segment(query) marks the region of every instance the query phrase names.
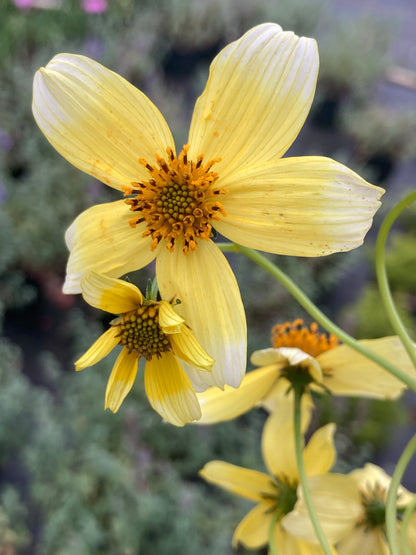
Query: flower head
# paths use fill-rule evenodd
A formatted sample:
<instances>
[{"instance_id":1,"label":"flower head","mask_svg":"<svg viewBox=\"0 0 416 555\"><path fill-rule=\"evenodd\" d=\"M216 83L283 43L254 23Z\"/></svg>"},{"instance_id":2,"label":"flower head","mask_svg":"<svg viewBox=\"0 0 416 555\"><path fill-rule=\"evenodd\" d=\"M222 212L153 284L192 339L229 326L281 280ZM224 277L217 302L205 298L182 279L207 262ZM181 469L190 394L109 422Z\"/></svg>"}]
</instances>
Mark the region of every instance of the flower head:
<instances>
[{"instance_id":1,"label":"flower head","mask_svg":"<svg viewBox=\"0 0 416 555\"><path fill-rule=\"evenodd\" d=\"M302 256L320 256L360 246L371 223L383 190L369 184L343 165L324 157L282 158L304 123L313 99L319 64L315 40L282 31L279 25L267 23L255 27L220 52L212 63L206 88L195 105L187 144L177 156L171 131L162 115L147 97L121 77L86 57L60 53L36 73L34 81L33 114L39 126L53 146L75 166L127 195L127 199L92 207L81 214L68 229L66 239L70 252L64 292L79 293L82 276L91 269L115 277L143 267L156 258L156 273L161 293L166 299L177 295L184 300L182 314L203 346L217 360L211 374L193 372L193 381L201 390L210 385L237 387L244 375L246 364L246 323L238 286L225 258L212 240L213 228L226 237L243 245L274 253Z\"/></svg>"},{"instance_id":2,"label":"flower head","mask_svg":"<svg viewBox=\"0 0 416 555\"><path fill-rule=\"evenodd\" d=\"M304 553L315 555L323 553L320 548L294 536L282 527L282 521L293 509L296 503L299 480L295 451L293 423L293 408L291 398L282 397L278 410L268 417L262 435L262 448L264 461L270 474L240 467L220 461L210 461L199 473L205 480L257 503L240 523L234 533L233 545L241 544L250 549L258 549L268 544L270 527L275 520L273 533L275 545L279 555L300 555ZM335 449L333 444L334 424L329 424L314 432L303 451L303 455L308 476L313 476L327 473L333 465L335 458ZM306 431L310 418L310 406L302 410L302 430Z\"/></svg>"},{"instance_id":3,"label":"flower head","mask_svg":"<svg viewBox=\"0 0 416 555\"><path fill-rule=\"evenodd\" d=\"M301 380L309 389L319 392L328 391L332 394L387 399L396 399L405 388L405 384L374 362L347 345L340 344L336 336L319 333L317 324L313 323L309 328L304 325L302 320L298 319L291 323L287 323L275 326L272 331L272 340L274 347L256 351L251 355L251 362L260 368L247 373L238 389L226 388L223 392L217 388L210 388L198 395L202 410L202 417L197 423L207 424L235 418L259 404L272 412L277 399L287 392L294 380ZM399 338L394 336L370 340L358 341L411 375L414 371L413 365Z\"/></svg>"},{"instance_id":4,"label":"flower head","mask_svg":"<svg viewBox=\"0 0 416 555\"><path fill-rule=\"evenodd\" d=\"M360 551L368 555L386 555L390 553L386 537L385 518L385 511L388 489L392 479L378 466L368 463L363 468L354 470L349 475L331 474L309 478L308 482L315 507L322 527L329 541L335 543L338 555L354 555ZM307 511L300 490L298 500L293 512L285 518L283 525L290 532L303 539L316 542L313 529L310 524ZM405 507L414 499L414 495L400 485L397 501L399 535L401 530L400 515ZM407 535L409 553L416 553L416 520L412 518Z\"/></svg>"},{"instance_id":5,"label":"flower head","mask_svg":"<svg viewBox=\"0 0 416 555\"><path fill-rule=\"evenodd\" d=\"M139 358L145 357L145 388L150 404L164 418L173 424L180 426L199 418L201 414L199 404L192 384L180 360L201 371L210 371L214 361L203 349L183 319L175 310L175 305L165 300L157 301L143 298L139 289L130 283L91 272L81 282L83 297L92 306L120 315L110 323L110 327L75 364L77 370L81 370L98 362L118 345L122 347L107 384L105 407L116 413L133 385L137 372Z\"/></svg>"}]
</instances>

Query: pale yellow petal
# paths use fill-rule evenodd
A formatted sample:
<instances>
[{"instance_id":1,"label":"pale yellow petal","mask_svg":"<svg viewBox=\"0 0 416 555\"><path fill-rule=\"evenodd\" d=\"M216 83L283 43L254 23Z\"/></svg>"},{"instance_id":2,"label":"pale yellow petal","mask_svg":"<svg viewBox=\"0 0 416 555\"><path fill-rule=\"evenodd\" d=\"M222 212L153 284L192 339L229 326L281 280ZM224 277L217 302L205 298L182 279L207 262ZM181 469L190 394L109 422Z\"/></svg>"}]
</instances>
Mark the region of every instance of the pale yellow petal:
<instances>
[{"instance_id":1,"label":"pale yellow petal","mask_svg":"<svg viewBox=\"0 0 416 555\"><path fill-rule=\"evenodd\" d=\"M267 544L270 525L273 514L271 510L272 503L268 502L262 502L255 506L244 518L239 524L234 532L232 544L235 549L240 544L250 550L259 549Z\"/></svg>"},{"instance_id":2,"label":"pale yellow petal","mask_svg":"<svg viewBox=\"0 0 416 555\"><path fill-rule=\"evenodd\" d=\"M80 283L85 274L91 271L108 275L112 277L119 277L127 273L144 267L154 259L157 253L157 249L152 252L150 248L151 240L147 237L141 237L146 227L145 223L137 225L135 229L131 228L128 223L132 214L123 200L96 205L82 212L74 221L68 229L65 236L66 242L70 251L65 282L63 289L64 293L81 293Z\"/></svg>"},{"instance_id":3,"label":"pale yellow petal","mask_svg":"<svg viewBox=\"0 0 416 555\"><path fill-rule=\"evenodd\" d=\"M315 382L321 383L322 379L322 372L319 364L315 358L301 350L301 349L289 347L282 347L278 348L269 348L253 352L250 359L252 363L259 366L267 364L267 365L277 363L282 368L286 366L301 366L307 370Z\"/></svg>"},{"instance_id":4,"label":"pale yellow petal","mask_svg":"<svg viewBox=\"0 0 416 555\"><path fill-rule=\"evenodd\" d=\"M208 482L220 487L237 495L255 501L264 501L264 496L275 495L276 491L271 478L265 473L231 464L226 462L215 460L208 463L201 469L199 473L202 478Z\"/></svg>"},{"instance_id":5,"label":"pale yellow petal","mask_svg":"<svg viewBox=\"0 0 416 555\"><path fill-rule=\"evenodd\" d=\"M335 424L331 423L318 429L311 437L308 443L304 449L303 454L306 472L308 476L323 474L329 471L335 463L336 455L336 451L333 439L335 431Z\"/></svg>"},{"instance_id":6,"label":"pale yellow petal","mask_svg":"<svg viewBox=\"0 0 416 555\"><path fill-rule=\"evenodd\" d=\"M136 351L129 353L128 349L123 348L118 357L115 363L109 379L107 385L105 397L105 409L109 408L112 412L116 413L127 395L130 391L134 383L136 377L138 366L138 359Z\"/></svg>"},{"instance_id":7,"label":"pale yellow petal","mask_svg":"<svg viewBox=\"0 0 416 555\"><path fill-rule=\"evenodd\" d=\"M253 163L263 163L281 157L293 142L306 119L313 99L319 63L316 42L312 39L298 37L291 32L283 32L277 24L267 23L253 28L239 39L225 47L212 62L208 81L205 90L195 105L189 136L191 157L203 152L208 159L220 156L223 160L215 167L222 177Z\"/></svg>"},{"instance_id":8,"label":"pale yellow petal","mask_svg":"<svg viewBox=\"0 0 416 555\"><path fill-rule=\"evenodd\" d=\"M182 302L174 308L183 317L204 349L215 361L211 373L199 372L187 366L187 372L197 390L204 390L209 386L222 387L226 384L237 388L244 375L246 367L246 323L244 309L235 277L225 257L213 242L200 240L196 251L185 254L177 247L173 253L164 248L160 250L157 257L156 270L159 288L162 298L168 299L176 297Z\"/></svg>"},{"instance_id":9,"label":"pale yellow petal","mask_svg":"<svg viewBox=\"0 0 416 555\"><path fill-rule=\"evenodd\" d=\"M273 348L272 347L254 351L251 355L250 358L251 363L257 366L263 366L274 365L276 364L278 368L282 368L290 364L288 358L283 354L284 352L279 349Z\"/></svg>"},{"instance_id":10,"label":"pale yellow petal","mask_svg":"<svg viewBox=\"0 0 416 555\"><path fill-rule=\"evenodd\" d=\"M114 327L110 327L106 332L102 334L86 352L86 353L75 362L75 366L77 371L84 369L97 363L111 352L113 348L119 344L118 333L118 329Z\"/></svg>"},{"instance_id":11,"label":"pale yellow petal","mask_svg":"<svg viewBox=\"0 0 416 555\"><path fill-rule=\"evenodd\" d=\"M387 494L391 481L391 477L380 467L371 463L366 463L364 467L356 469L350 472L349 475L355 482L359 488L368 491L374 490L375 486L381 486L384 490L386 498L387 500ZM398 494L397 507L404 507L414 500L415 495L409 492L407 489L400 485L398 489Z\"/></svg>"},{"instance_id":12,"label":"pale yellow petal","mask_svg":"<svg viewBox=\"0 0 416 555\"><path fill-rule=\"evenodd\" d=\"M210 388L203 392L196 393L201 407L202 417L196 424L211 424L233 419L252 409L269 391L272 387L279 375L275 366L268 366L247 373L244 377L239 387L233 388L225 385L224 390L214 387Z\"/></svg>"},{"instance_id":13,"label":"pale yellow petal","mask_svg":"<svg viewBox=\"0 0 416 555\"><path fill-rule=\"evenodd\" d=\"M176 334L180 333L182 327L185 321L174 309L172 305L167 301L162 300L159 306L159 324L163 332L167 334Z\"/></svg>"},{"instance_id":14,"label":"pale yellow petal","mask_svg":"<svg viewBox=\"0 0 416 555\"><path fill-rule=\"evenodd\" d=\"M337 544L337 549L338 555L355 555L359 554L366 555L389 555L390 551L383 531L375 529L367 529L363 524L355 528L346 538Z\"/></svg>"},{"instance_id":15,"label":"pale yellow petal","mask_svg":"<svg viewBox=\"0 0 416 555\"><path fill-rule=\"evenodd\" d=\"M163 156L167 146L174 147L172 136L165 120L153 103L141 92L120 76L87 57L69 54L59 54L52 59L45 68L41 68L35 75L33 91L33 114L40 128L57 151L76 167L112 187L119 189L123 186L129 186L131 182L146 178L147 172L138 160L143 156L151 164L154 160L156 151Z\"/></svg>"},{"instance_id":16,"label":"pale yellow petal","mask_svg":"<svg viewBox=\"0 0 416 555\"><path fill-rule=\"evenodd\" d=\"M217 231L237 243L261 250L284 255L305 256L320 256L342 251L348 251L361 245L367 232L371 225L374 214L380 205L379 199L385 190L369 184L345 166L329 158L306 157L288 158L242 169L220 183L229 192L220 199L227 214L214 224Z\"/></svg>"},{"instance_id":17,"label":"pale yellow petal","mask_svg":"<svg viewBox=\"0 0 416 555\"><path fill-rule=\"evenodd\" d=\"M102 274L98 274L94 272L90 272L81 281L82 296L87 303L93 306L114 314L121 314L135 309L142 304L143 299L140 290L134 285L125 281L109 277Z\"/></svg>"},{"instance_id":18,"label":"pale yellow petal","mask_svg":"<svg viewBox=\"0 0 416 555\"><path fill-rule=\"evenodd\" d=\"M354 481L350 476L338 474L325 474L308 477L308 483L315 509L324 533L329 543L334 544L349 535L363 516L363 509L359 493ZM282 521L282 526L291 533L304 540L317 543L316 537L302 493L302 489L299 484L298 491L298 500L293 511L285 516Z\"/></svg>"},{"instance_id":19,"label":"pale yellow petal","mask_svg":"<svg viewBox=\"0 0 416 555\"><path fill-rule=\"evenodd\" d=\"M333 394L353 396L360 396L389 399L396 399L407 386L374 362L346 345L342 345L333 349L320 354L317 358L322 368L324 375L324 384ZM414 375L415 371L411 361L397 336L391 336L372 340L363 340L359 342L394 364L407 374Z\"/></svg>"},{"instance_id":20,"label":"pale yellow petal","mask_svg":"<svg viewBox=\"0 0 416 555\"><path fill-rule=\"evenodd\" d=\"M178 426L182 426L199 418L201 413L200 412L199 404L192 385L184 370L174 355L170 352L164 352L160 358L153 357L152 360L146 362L145 371L145 387L147 396L152 407L166 420L172 424Z\"/></svg>"},{"instance_id":21,"label":"pale yellow petal","mask_svg":"<svg viewBox=\"0 0 416 555\"><path fill-rule=\"evenodd\" d=\"M170 341L174 354L183 361L189 364L192 368L203 371L211 371L215 361L202 347L191 330L190 330L186 324L182 326L180 333L170 335Z\"/></svg>"},{"instance_id":22,"label":"pale yellow petal","mask_svg":"<svg viewBox=\"0 0 416 555\"><path fill-rule=\"evenodd\" d=\"M274 540L278 555L323 555L324 553L321 547L297 538L285 530L280 524L275 526L274 533ZM335 555L337 555L335 548L331 548L331 552ZM268 555L272 555L270 551Z\"/></svg>"},{"instance_id":23,"label":"pale yellow petal","mask_svg":"<svg viewBox=\"0 0 416 555\"><path fill-rule=\"evenodd\" d=\"M410 554L415 553L416 553L416 513L414 513L410 518L409 523L407 529L407 533L406 537L407 545Z\"/></svg>"},{"instance_id":24,"label":"pale yellow petal","mask_svg":"<svg viewBox=\"0 0 416 555\"><path fill-rule=\"evenodd\" d=\"M264 426L262 434L262 451L264 461L271 475L287 479L296 485L299 479L298 467L296 459L294 437L294 404L293 395L282 395L273 412L267 419ZM302 404L301 413L301 428L303 434L309 425L311 415L311 405L307 402Z\"/></svg>"}]
</instances>

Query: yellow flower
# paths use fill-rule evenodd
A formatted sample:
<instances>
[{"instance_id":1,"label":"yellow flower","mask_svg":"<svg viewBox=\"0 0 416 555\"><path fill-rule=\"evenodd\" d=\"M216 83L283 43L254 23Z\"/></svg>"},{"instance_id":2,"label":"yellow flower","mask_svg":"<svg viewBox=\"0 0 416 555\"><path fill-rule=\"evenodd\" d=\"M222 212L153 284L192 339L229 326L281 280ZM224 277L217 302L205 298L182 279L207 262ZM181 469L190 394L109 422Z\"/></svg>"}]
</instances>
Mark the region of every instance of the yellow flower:
<instances>
[{"instance_id":1,"label":"yellow flower","mask_svg":"<svg viewBox=\"0 0 416 555\"><path fill-rule=\"evenodd\" d=\"M304 326L302 320L297 320L291 324L287 323L273 328L273 343L276 347L255 351L251 357L251 362L260 368L247 373L238 389L226 387L223 391L214 387L197 394L201 405L202 416L198 423L209 424L235 418L259 404L271 411L277 399L288 390L290 384L285 375L297 367L310 375L312 389L323 392L323 388L336 395L357 396L386 399L396 399L407 386L377 364L348 346L339 344L335 337L319 333L315 323L308 328ZM391 336L372 340L360 340L359 342L399 367L410 376L414 371L414 367L398 336Z\"/></svg>"},{"instance_id":2,"label":"yellow flower","mask_svg":"<svg viewBox=\"0 0 416 555\"><path fill-rule=\"evenodd\" d=\"M199 473L205 480L245 498L258 503L245 517L236 528L233 538L234 548L240 543L249 549L259 549L268 544L270 527L273 519L277 519L274 528L274 542L279 555L317 555L323 553L322 549L287 532L281 525L282 519L291 512L296 502L299 479L295 451L293 423L293 404L290 398L282 397L279 404L279 410L274 411L267 419L262 433L262 447L263 457L269 474L241 467L221 461L210 461ZM333 443L334 424L329 424L314 432L303 452L307 476L322 475L329 471L335 460L335 449ZM307 428L310 418L310 406L302 411L302 427L303 431Z\"/></svg>"},{"instance_id":3,"label":"yellow flower","mask_svg":"<svg viewBox=\"0 0 416 555\"><path fill-rule=\"evenodd\" d=\"M120 315L111 322L110 327L75 364L77 371L93 365L103 358L119 344L123 347L115 363L107 385L105 400L105 408L110 408L114 413L118 410L135 381L140 356L145 358L145 388L150 404L162 417L174 425L181 426L199 418L201 414L199 404L191 381L178 358L189 365L202 371L210 371L214 361L203 349L183 319L175 310L176 306L165 300L158 302L143 298L138 288L128 282L91 272L81 280L82 293L85 300L94 307Z\"/></svg>"},{"instance_id":4,"label":"yellow flower","mask_svg":"<svg viewBox=\"0 0 416 555\"><path fill-rule=\"evenodd\" d=\"M315 508L327 539L336 545L338 555L354 555L361 553L368 555L389 555L390 551L386 540L385 517L385 505L391 478L378 466L368 463L363 468L352 471L349 475L331 474L309 478L308 481ZM299 498L293 512L285 518L283 525L285 529L303 539L316 542L301 492L299 491ZM414 499L414 495L401 486L398 492L397 506L399 515L408 504ZM416 553L416 520L412 518L409 525L407 537L409 553ZM398 518L398 531L400 536L401 522Z\"/></svg>"},{"instance_id":5,"label":"yellow flower","mask_svg":"<svg viewBox=\"0 0 416 555\"><path fill-rule=\"evenodd\" d=\"M52 145L72 164L110 186L124 192L128 199L94 206L81 214L68 229L66 239L70 252L64 293L79 293L82 276L90 269L116 278L143 267L156 258L156 273L160 291L165 299L178 295L184 302L177 310L186 320L203 346L217 360L211 374L193 371L193 381L202 390L211 385L237 387L244 375L246 363L246 328L244 312L237 284L226 259L212 240L213 228L230 240L268 252L300 256L321 256L358 247L370 226L383 190L369 184L343 165L325 157L282 158L298 134L310 109L314 94L319 62L316 41L283 31L277 24L267 23L255 27L222 50L213 61L205 90L196 103L191 122L188 143L177 156L171 131L162 115L147 97L123 78L87 57L60 53L36 73L34 81L33 112L37 123Z\"/></svg>"}]
</instances>

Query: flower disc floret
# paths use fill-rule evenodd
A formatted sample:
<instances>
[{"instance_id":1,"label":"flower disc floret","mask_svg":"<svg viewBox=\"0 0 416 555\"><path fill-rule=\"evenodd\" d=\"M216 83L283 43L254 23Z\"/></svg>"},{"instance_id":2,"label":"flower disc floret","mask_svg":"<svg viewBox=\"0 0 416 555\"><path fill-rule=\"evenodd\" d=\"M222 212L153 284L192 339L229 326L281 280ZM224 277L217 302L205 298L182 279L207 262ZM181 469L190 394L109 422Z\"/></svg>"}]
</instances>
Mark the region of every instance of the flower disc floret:
<instances>
[{"instance_id":1,"label":"flower disc floret","mask_svg":"<svg viewBox=\"0 0 416 555\"><path fill-rule=\"evenodd\" d=\"M141 306L134 310L125 314L121 317L120 322L116 324L119 328L119 339L120 345L126 346L130 353L136 350L138 358L143 357L150 361L154 355L160 357L162 353L171 350L170 344L169 340L160 327L159 322L159 308L157 304L152 302L151 304Z\"/></svg>"},{"instance_id":2,"label":"flower disc floret","mask_svg":"<svg viewBox=\"0 0 416 555\"><path fill-rule=\"evenodd\" d=\"M185 145L177 158L172 148L167 148L168 159L155 155L159 169L151 165L143 157L138 161L145 166L150 175L149 181L137 182L132 182L132 187L124 187L126 195L137 195L124 201L130 206L130 210L140 213L129 221L131 227L136 227L138 223L147 222L147 228L143 235L152 237L151 247L153 251L162 239L167 239L167 249L173 252L176 241L182 236L182 246L184 254L197 249L197 239L203 239L208 240L213 235L211 220L219 220L219 214L227 216L223 206L216 198L220 195L226 194L226 190L212 187L219 175L211 169L214 164L220 161L219 157L203 165L203 155L198 156L196 162L189 160L187 155L190 145Z\"/></svg>"},{"instance_id":3,"label":"flower disc floret","mask_svg":"<svg viewBox=\"0 0 416 555\"><path fill-rule=\"evenodd\" d=\"M299 349L313 357L315 357L324 352L338 346L339 342L338 338L332 334L328 335L319 332L317 323L313 322L308 329L304 324L303 319L297 319L292 322L287 322L274 326L272 330L272 343L274 348L287 347Z\"/></svg>"}]
</instances>

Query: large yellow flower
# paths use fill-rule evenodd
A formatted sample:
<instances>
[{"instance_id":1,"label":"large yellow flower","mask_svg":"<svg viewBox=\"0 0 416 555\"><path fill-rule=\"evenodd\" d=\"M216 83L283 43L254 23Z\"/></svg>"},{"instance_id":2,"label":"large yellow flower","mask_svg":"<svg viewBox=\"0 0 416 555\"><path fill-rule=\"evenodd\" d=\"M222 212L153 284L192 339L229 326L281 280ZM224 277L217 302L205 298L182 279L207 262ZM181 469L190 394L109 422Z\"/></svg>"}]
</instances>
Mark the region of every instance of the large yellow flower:
<instances>
[{"instance_id":1,"label":"large yellow flower","mask_svg":"<svg viewBox=\"0 0 416 555\"><path fill-rule=\"evenodd\" d=\"M361 553L368 555L389 555L390 552L386 538L385 519L385 505L391 478L378 466L368 463L363 468L352 471L349 475L331 474L313 477L308 480L313 500L320 522L328 540L336 544L338 555L354 555ZM301 492L299 490L299 498L293 512L285 518L283 525L285 529L303 539L316 542L315 536ZM414 499L414 495L401 486L398 492L397 506L399 518L404 508ZM410 553L416 553L416 518L411 518L406 539ZM400 517L397 524L399 536L401 532Z\"/></svg>"},{"instance_id":2,"label":"large yellow flower","mask_svg":"<svg viewBox=\"0 0 416 555\"><path fill-rule=\"evenodd\" d=\"M259 549L268 544L270 527L274 518L276 523L274 527L274 542L279 555L319 555L323 553L322 549L287 532L281 525L282 519L291 512L296 502L299 479L295 451L293 421L293 404L289 397L281 397L278 409L269 416L264 427L262 437L262 452L269 474L241 467L221 461L210 461L199 473L205 480L245 498L258 503L245 517L236 528L233 538L234 548L240 543L249 549ZM335 462L335 449L333 443L334 424L329 424L314 432L303 452L307 476L314 476L327 473ZM302 410L302 427L303 431L307 428L310 418L310 406Z\"/></svg>"},{"instance_id":3,"label":"large yellow flower","mask_svg":"<svg viewBox=\"0 0 416 555\"><path fill-rule=\"evenodd\" d=\"M335 395L356 396L385 399L395 399L402 393L406 385L377 364L347 345L341 345L335 337L319 333L316 324L306 327L301 319L291 323L275 326L273 334L273 343L276 347L255 351L251 357L251 362L260 368L247 373L238 389L225 387L224 391L214 387L197 394L201 405L202 416L198 423L209 424L234 418L253 408L256 404L260 404L271 411L277 399L288 390L290 384L286 377L293 367L303 369L314 380L311 384L311 388L319 392L325 389ZM391 336L372 340L363 340L359 342L396 365L410 375L414 373L414 367L398 336Z\"/></svg>"},{"instance_id":4,"label":"large yellow flower","mask_svg":"<svg viewBox=\"0 0 416 555\"><path fill-rule=\"evenodd\" d=\"M145 388L150 404L161 416L174 425L180 426L199 418L201 413L198 401L192 383L178 358L189 365L202 371L210 371L214 361L203 349L183 319L175 310L176 306L165 300L158 302L143 298L138 288L128 282L91 272L81 280L82 295L90 305L118 315L111 323L110 327L75 364L77 371L93 365L103 358L119 344L123 347L116 361L108 382L105 399L105 408L110 408L114 413L118 410L135 381L140 356L145 358Z\"/></svg>"},{"instance_id":5,"label":"large yellow flower","mask_svg":"<svg viewBox=\"0 0 416 555\"><path fill-rule=\"evenodd\" d=\"M226 259L211 240L213 228L233 241L268 252L300 256L319 256L360 246L371 223L383 190L369 184L343 165L324 157L281 158L299 133L312 103L318 71L318 55L315 41L282 30L277 24L267 23L255 27L222 50L213 61L205 90L196 103L187 144L178 156L169 127L159 111L145 95L118 75L86 57L60 53L36 73L34 81L33 112L37 123L52 145L72 164L110 186L124 192L128 199L94 206L81 214L67 231L66 239L70 252L64 293L79 293L82 276L90 270L116 277L145 266L155 258L159 288L164 298L179 296L184 303L178 310L192 328L197 338L216 361L211 374L193 371L193 381L201 390L210 385L237 387L246 369L246 328L244 312L237 284Z\"/></svg>"}]
</instances>

